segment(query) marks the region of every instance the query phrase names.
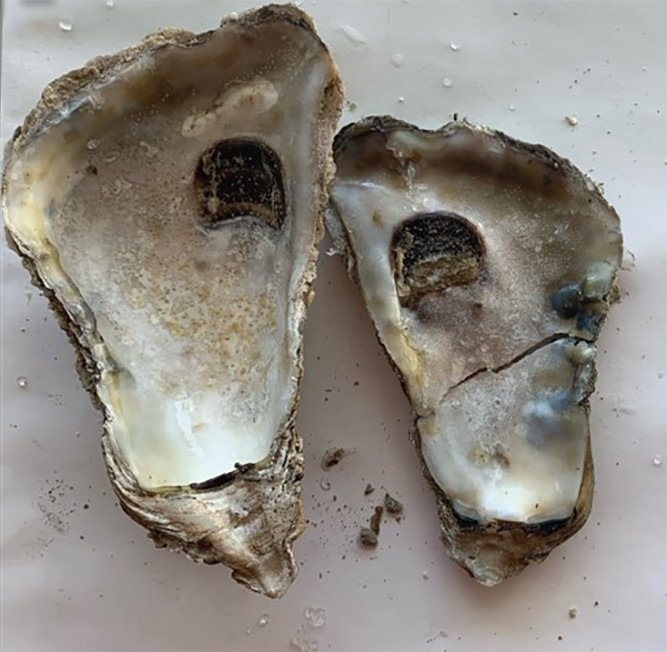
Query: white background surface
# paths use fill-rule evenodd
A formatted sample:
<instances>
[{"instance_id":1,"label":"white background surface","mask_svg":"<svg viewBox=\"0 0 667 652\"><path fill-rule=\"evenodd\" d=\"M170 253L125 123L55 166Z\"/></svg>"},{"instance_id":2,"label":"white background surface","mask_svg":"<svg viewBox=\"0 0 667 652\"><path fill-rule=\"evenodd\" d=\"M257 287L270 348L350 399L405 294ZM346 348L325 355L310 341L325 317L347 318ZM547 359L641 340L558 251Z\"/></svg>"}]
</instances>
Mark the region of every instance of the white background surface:
<instances>
[{"instance_id":1,"label":"white background surface","mask_svg":"<svg viewBox=\"0 0 667 652\"><path fill-rule=\"evenodd\" d=\"M301 573L284 600L271 602L233 583L226 568L197 566L183 556L155 550L143 531L119 510L108 483L99 448L100 422L75 374L73 351L13 253L2 249L2 650L285 650L302 621L305 606L324 607L328 622L318 635L320 650L663 650L667 647L666 620L667 464L654 466L654 455L666 456L666 222L666 5L662 2L357 2L309 0L302 6L314 17L341 70L354 111L347 110L341 124L375 113L389 113L431 128L446 122L454 112L526 140L548 145L605 184L606 194L621 215L627 248L636 255L636 266L620 275L626 298L614 309L600 340L598 393L592 399L592 427L597 486L593 512L585 528L542 564L491 590L477 585L447 557L440 542L434 504L406 435L409 407L378 345L358 293L346 277L339 257L322 256L306 334L306 367L298 425L308 454L304 499L309 526L295 547ZM162 26L202 31L216 26L222 14L250 6L225 0L154 1L120 0L109 10L103 0L61 1L29 8L15 1L6 3L2 80L2 141L6 141L50 80L98 54L114 52ZM385 521L376 554L358 550L355 536L381 498L384 486L405 503L404 522ZM332 490L321 489L320 454L333 444L357 449L329 474ZM352 25L365 40L355 44L341 29ZM57 27L63 16L74 20L71 33ZM379 488L369 499L362 494L368 481ZM391 55L404 54L403 67L392 66ZM257 622L264 612L272 619L264 629ZM16 377L27 376L28 388L18 388ZM568 114L578 117L578 127L565 124ZM570 606L578 607L577 619L567 618Z\"/></svg>"}]
</instances>

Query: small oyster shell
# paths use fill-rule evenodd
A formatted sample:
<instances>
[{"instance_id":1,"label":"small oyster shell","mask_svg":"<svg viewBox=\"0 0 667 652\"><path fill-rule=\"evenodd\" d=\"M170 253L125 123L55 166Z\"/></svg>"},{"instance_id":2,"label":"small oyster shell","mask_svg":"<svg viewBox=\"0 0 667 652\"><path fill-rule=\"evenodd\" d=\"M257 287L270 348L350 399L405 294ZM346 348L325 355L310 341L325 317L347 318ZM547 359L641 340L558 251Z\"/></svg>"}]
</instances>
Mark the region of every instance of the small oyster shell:
<instances>
[{"instance_id":1,"label":"small oyster shell","mask_svg":"<svg viewBox=\"0 0 667 652\"><path fill-rule=\"evenodd\" d=\"M302 443L293 428L302 366L302 329L322 231L321 214L331 173L331 142L341 108L342 90L337 70L307 15L293 7L272 5L242 15L203 35L169 29L147 37L140 45L96 60L52 83L13 138L3 179L3 207L8 239L46 295L77 350L82 381L105 416L103 450L110 477L125 512L148 529L157 545L185 551L194 560L229 565L236 580L273 598L284 594L296 573L291 544L305 527L299 493L303 467Z\"/></svg>"},{"instance_id":2,"label":"small oyster shell","mask_svg":"<svg viewBox=\"0 0 667 652\"><path fill-rule=\"evenodd\" d=\"M495 131L459 121L435 131L426 131L391 118L370 118L344 128L333 141L337 174L331 186L327 223L353 277L361 289L380 340L399 375L414 412L412 431L426 475L435 491L446 545L451 556L483 584L493 585L522 570L530 561L539 561L582 526L592 507L593 470L588 423L588 400L595 382L595 342L613 296L615 275L621 260L622 240L618 216L584 174L546 148L517 141Z\"/></svg>"}]
</instances>

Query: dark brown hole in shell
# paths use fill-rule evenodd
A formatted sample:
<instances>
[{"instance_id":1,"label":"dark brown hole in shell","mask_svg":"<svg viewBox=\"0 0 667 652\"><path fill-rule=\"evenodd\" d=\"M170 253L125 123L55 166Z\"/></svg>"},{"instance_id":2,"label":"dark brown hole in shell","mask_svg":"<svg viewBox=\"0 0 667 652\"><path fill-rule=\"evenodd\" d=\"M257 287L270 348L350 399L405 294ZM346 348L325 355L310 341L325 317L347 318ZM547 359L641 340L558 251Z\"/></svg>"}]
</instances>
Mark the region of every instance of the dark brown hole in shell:
<instances>
[{"instance_id":1,"label":"dark brown hole in shell","mask_svg":"<svg viewBox=\"0 0 667 652\"><path fill-rule=\"evenodd\" d=\"M241 217L253 217L264 222L273 229L280 229L285 220L286 208L282 163L274 150L260 141L249 139L232 139L219 142L201 155L194 176L194 186L206 227L214 228L224 222Z\"/></svg>"},{"instance_id":2,"label":"dark brown hole in shell","mask_svg":"<svg viewBox=\"0 0 667 652\"><path fill-rule=\"evenodd\" d=\"M452 213L435 212L418 214L401 223L394 232L391 243L391 256L397 290L401 304L414 309L422 298L429 293L443 291L451 287L469 284L477 280L483 268L485 248L478 230L466 219Z\"/></svg>"}]
</instances>

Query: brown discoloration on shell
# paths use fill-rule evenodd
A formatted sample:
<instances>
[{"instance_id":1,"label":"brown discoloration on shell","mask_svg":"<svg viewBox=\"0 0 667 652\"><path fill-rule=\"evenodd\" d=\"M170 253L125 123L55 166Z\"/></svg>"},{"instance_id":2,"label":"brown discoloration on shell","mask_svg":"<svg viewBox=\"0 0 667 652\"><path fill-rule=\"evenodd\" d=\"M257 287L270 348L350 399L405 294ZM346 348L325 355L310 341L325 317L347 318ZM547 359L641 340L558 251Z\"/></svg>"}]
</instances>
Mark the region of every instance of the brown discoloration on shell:
<instances>
[{"instance_id":1,"label":"brown discoloration on shell","mask_svg":"<svg viewBox=\"0 0 667 652\"><path fill-rule=\"evenodd\" d=\"M231 568L233 578L253 590L274 598L283 595L295 577L297 570L292 551L293 541L303 532L305 523L300 496L304 461L301 441L294 427L299 398L298 391L295 402L278 431L268 459L250 468L231 472L220 485L206 489L179 487L149 492L139 486L105 430L102 435L102 446L110 478L123 510L148 530L156 546L184 552L193 560L210 564L223 563ZM6 167L45 128L68 102L91 86L122 72L138 58L168 46L193 47L206 43L215 32L199 34L177 30L163 30L147 37L139 44L112 55L97 57L80 69L67 74L47 86L39 102L16 131L5 152ZM309 255L295 301L298 339L302 342L307 302L316 273L317 245L323 235L323 213L327 198L327 187L334 173L330 146L342 106L343 87L334 64L330 61L328 84L324 90L319 110L314 163L319 171L318 188L319 205ZM67 334L77 353L77 372L95 407L104 413L105 409L97 393L98 368L77 325L39 274L35 261L21 248L7 229L7 243L19 255L33 282L44 294L60 325ZM270 5L221 22L249 28L272 22L288 22L307 32L326 56L329 52L317 34L310 18L294 6ZM297 353L296 370L297 387L303 371L302 343ZM2 191L5 195L9 180L3 170Z\"/></svg>"},{"instance_id":2,"label":"brown discoloration on shell","mask_svg":"<svg viewBox=\"0 0 667 652\"><path fill-rule=\"evenodd\" d=\"M482 584L492 586L519 573L531 563L543 561L553 549L574 535L583 527L591 511L594 486L594 470L589 429L586 447L582 480L576 504L571 516L565 520L535 524L496 520L484 524L463 518L455 513L447 496L433 478L423 457L419 431L417 424L420 416L414 411L409 435L416 447L422 471L435 495L441 524L443 541L450 557ZM437 130L424 130L389 116L367 118L342 129L334 140L334 160L352 139L370 132L387 134L399 128L422 134L447 134L450 129L461 128L480 130L501 142L505 147L527 154L551 170L550 186L555 178L566 179L586 188L588 192L618 218L614 210L604 198L599 188L566 159L562 158L544 146L531 144L516 140L500 132L473 126L465 122L450 123ZM354 252L342 220L335 206L330 202L325 216L327 227L337 248L341 252L351 280L361 289ZM407 382L376 331L386 358L397 376L405 393L409 397ZM588 380L583 405L588 416L589 411L588 398L594 389L596 374L592 373ZM618 300L618 278L614 278L611 294L604 300L610 304Z\"/></svg>"}]
</instances>

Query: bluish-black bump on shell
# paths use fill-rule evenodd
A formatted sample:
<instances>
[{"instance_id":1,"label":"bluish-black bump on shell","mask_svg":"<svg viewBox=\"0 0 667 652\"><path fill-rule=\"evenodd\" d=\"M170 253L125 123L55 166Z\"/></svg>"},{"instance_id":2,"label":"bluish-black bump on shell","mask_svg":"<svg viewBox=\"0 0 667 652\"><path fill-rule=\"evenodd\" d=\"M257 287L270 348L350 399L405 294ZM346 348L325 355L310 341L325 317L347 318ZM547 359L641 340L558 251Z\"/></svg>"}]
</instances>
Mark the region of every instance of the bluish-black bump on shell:
<instances>
[{"instance_id":1,"label":"bluish-black bump on shell","mask_svg":"<svg viewBox=\"0 0 667 652\"><path fill-rule=\"evenodd\" d=\"M568 283L557 290L550 296L551 307L559 316L565 319L576 319L576 327L577 331L588 333L591 337L598 334L604 320L604 304L597 299L587 298L584 293L579 283Z\"/></svg>"},{"instance_id":2,"label":"bluish-black bump on shell","mask_svg":"<svg viewBox=\"0 0 667 652\"><path fill-rule=\"evenodd\" d=\"M551 295L551 304L553 309L562 317L566 319L571 319L578 315L582 307L583 301L583 294L579 283L570 283L560 288Z\"/></svg>"},{"instance_id":3,"label":"bluish-black bump on shell","mask_svg":"<svg viewBox=\"0 0 667 652\"><path fill-rule=\"evenodd\" d=\"M593 312L582 312L578 314L576 328L580 331L585 331L592 335L597 335L601 328L604 318L604 314Z\"/></svg>"}]
</instances>

